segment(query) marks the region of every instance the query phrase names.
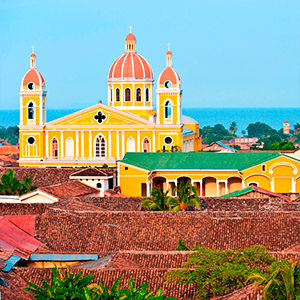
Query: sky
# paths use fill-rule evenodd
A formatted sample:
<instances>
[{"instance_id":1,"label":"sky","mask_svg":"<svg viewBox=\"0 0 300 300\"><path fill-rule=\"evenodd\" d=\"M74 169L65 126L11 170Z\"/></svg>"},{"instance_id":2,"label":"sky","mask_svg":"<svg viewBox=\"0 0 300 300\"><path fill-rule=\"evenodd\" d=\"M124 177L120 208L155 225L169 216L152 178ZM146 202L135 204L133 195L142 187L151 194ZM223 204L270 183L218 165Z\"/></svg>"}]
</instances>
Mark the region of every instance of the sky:
<instances>
[{"instance_id":1,"label":"sky","mask_svg":"<svg viewBox=\"0 0 300 300\"><path fill-rule=\"evenodd\" d=\"M167 43L170 42L173 55L173 65L182 79L183 97L183 107L187 108L290 107L300 107L300 0L294 0L237 0L233 1L221 0L191 0L185 1L149 0L96 0L42 0L0 0L0 109L18 109L20 84L23 76L29 69L29 60L33 44L37 58L37 68L45 78L47 90L47 109L84 108L95 104L100 100L107 104L107 79L109 69L114 60L124 52L124 42L130 26L137 39L137 52L148 60L151 66L156 80L165 66L165 54L167 50Z\"/></svg>"}]
</instances>

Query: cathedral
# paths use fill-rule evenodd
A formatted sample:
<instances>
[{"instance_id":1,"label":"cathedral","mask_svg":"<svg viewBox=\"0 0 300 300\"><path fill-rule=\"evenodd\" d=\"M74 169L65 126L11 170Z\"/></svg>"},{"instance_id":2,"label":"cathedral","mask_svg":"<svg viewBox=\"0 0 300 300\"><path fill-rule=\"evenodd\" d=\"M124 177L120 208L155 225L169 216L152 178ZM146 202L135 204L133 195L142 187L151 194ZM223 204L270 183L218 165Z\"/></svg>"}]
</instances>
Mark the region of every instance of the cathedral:
<instances>
[{"instance_id":1,"label":"cathedral","mask_svg":"<svg viewBox=\"0 0 300 300\"><path fill-rule=\"evenodd\" d=\"M30 70L22 77L20 92L20 118L19 131L20 155L19 162L20 166L35 167L62 167L115 165L128 152L185 152L201 150L201 139L198 122L187 116L182 115L182 98L181 79L177 71L173 68L172 53L169 48L166 54L166 65L157 80L156 88L154 92L154 78L151 66L146 59L137 53L136 38L134 34L130 32L125 39L125 52L112 63L108 73L107 105L100 102L92 106L47 123L46 116L46 84L42 75L36 68L36 55L33 51L30 57ZM154 97L156 101L156 107L154 107Z\"/></svg>"}]
</instances>

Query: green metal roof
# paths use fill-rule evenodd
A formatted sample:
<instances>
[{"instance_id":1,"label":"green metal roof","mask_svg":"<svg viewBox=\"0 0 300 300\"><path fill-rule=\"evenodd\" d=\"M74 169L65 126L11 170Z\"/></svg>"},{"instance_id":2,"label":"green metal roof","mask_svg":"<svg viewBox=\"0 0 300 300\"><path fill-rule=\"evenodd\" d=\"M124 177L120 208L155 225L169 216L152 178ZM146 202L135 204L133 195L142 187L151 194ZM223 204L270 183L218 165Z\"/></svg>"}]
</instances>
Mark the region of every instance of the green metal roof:
<instances>
[{"instance_id":1,"label":"green metal roof","mask_svg":"<svg viewBox=\"0 0 300 300\"><path fill-rule=\"evenodd\" d=\"M253 189L253 187L251 186L247 186L249 187L244 188L228 194L220 196L225 198L230 197L235 197L243 195L248 193L249 191L250 193Z\"/></svg>"},{"instance_id":2,"label":"green metal roof","mask_svg":"<svg viewBox=\"0 0 300 300\"><path fill-rule=\"evenodd\" d=\"M138 167L151 171L155 170L170 169L209 170L237 170L241 171L251 167L281 156L283 154L276 152L252 152L244 153L240 152L236 153L225 153L203 152L167 152L145 153L135 153L127 152L122 161L123 162Z\"/></svg>"}]
</instances>

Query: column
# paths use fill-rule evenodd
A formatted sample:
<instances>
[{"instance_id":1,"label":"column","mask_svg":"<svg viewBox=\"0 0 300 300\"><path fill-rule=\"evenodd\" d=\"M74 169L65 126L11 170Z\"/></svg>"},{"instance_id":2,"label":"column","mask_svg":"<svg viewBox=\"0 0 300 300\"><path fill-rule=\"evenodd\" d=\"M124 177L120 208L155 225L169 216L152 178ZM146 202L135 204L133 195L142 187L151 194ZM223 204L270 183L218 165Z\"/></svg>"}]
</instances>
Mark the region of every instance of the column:
<instances>
[{"instance_id":1,"label":"column","mask_svg":"<svg viewBox=\"0 0 300 300\"><path fill-rule=\"evenodd\" d=\"M151 196L150 195L151 189L150 185L151 185L150 181L147 181L147 197Z\"/></svg>"},{"instance_id":2,"label":"column","mask_svg":"<svg viewBox=\"0 0 300 300\"><path fill-rule=\"evenodd\" d=\"M157 100L157 107L156 108L157 112L157 116L156 123L159 124L160 124L160 111L159 98L159 94L158 93L156 94Z\"/></svg>"},{"instance_id":3,"label":"column","mask_svg":"<svg viewBox=\"0 0 300 300\"><path fill-rule=\"evenodd\" d=\"M294 178L292 178L292 193L295 193L296 191L296 180L295 182Z\"/></svg>"},{"instance_id":4,"label":"column","mask_svg":"<svg viewBox=\"0 0 300 300\"><path fill-rule=\"evenodd\" d=\"M84 157L84 131L82 131L81 134L81 157Z\"/></svg>"},{"instance_id":5,"label":"column","mask_svg":"<svg viewBox=\"0 0 300 300\"><path fill-rule=\"evenodd\" d=\"M20 125L23 125L23 99L21 95L20 98ZM27 111L26 112L27 114Z\"/></svg>"},{"instance_id":6,"label":"column","mask_svg":"<svg viewBox=\"0 0 300 300\"><path fill-rule=\"evenodd\" d=\"M123 106L124 96L123 83L121 83L121 87L120 96L121 100L120 98L121 104L121 106Z\"/></svg>"},{"instance_id":7,"label":"column","mask_svg":"<svg viewBox=\"0 0 300 300\"><path fill-rule=\"evenodd\" d=\"M112 155L112 151L111 140L111 131L109 131L109 146L108 144L109 152L109 157L113 156Z\"/></svg>"},{"instance_id":8,"label":"column","mask_svg":"<svg viewBox=\"0 0 300 300\"><path fill-rule=\"evenodd\" d=\"M64 157L64 144L63 135L63 131L61 131L61 153L60 157Z\"/></svg>"},{"instance_id":9,"label":"column","mask_svg":"<svg viewBox=\"0 0 300 300\"><path fill-rule=\"evenodd\" d=\"M110 88L108 84L108 91L107 89L108 97L108 106L110 102Z\"/></svg>"},{"instance_id":10,"label":"column","mask_svg":"<svg viewBox=\"0 0 300 300\"><path fill-rule=\"evenodd\" d=\"M126 132L122 131L122 156L126 155L125 154L125 133Z\"/></svg>"},{"instance_id":11,"label":"column","mask_svg":"<svg viewBox=\"0 0 300 300\"><path fill-rule=\"evenodd\" d=\"M135 84L133 84L132 91L132 100L133 106L135 106L136 98Z\"/></svg>"},{"instance_id":12,"label":"column","mask_svg":"<svg viewBox=\"0 0 300 300\"><path fill-rule=\"evenodd\" d=\"M203 183L201 178L200 183L200 197L204 196L203 195Z\"/></svg>"},{"instance_id":13,"label":"column","mask_svg":"<svg viewBox=\"0 0 300 300\"><path fill-rule=\"evenodd\" d=\"M215 196L219 197L219 180L216 180L217 191L217 195Z\"/></svg>"},{"instance_id":14,"label":"column","mask_svg":"<svg viewBox=\"0 0 300 300\"><path fill-rule=\"evenodd\" d=\"M79 157L79 133L80 132L76 131L76 157Z\"/></svg>"},{"instance_id":15,"label":"column","mask_svg":"<svg viewBox=\"0 0 300 300\"><path fill-rule=\"evenodd\" d=\"M49 138L48 133L50 132L46 131L45 132L46 135L45 140L45 147L46 147L45 151L46 149L45 154L47 158L49 155Z\"/></svg>"},{"instance_id":16,"label":"column","mask_svg":"<svg viewBox=\"0 0 300 300\"><path fill-rule=\"evenodd\" d=\"M92 157L92 131L89 131L89 157Z\"/></svg>"},{"instance_id":17,"label":"column","mask_svg":"<svg viewBox=\"0 0 300 300\"><path fill-rule=\"evenodd\" d=\"M40 100L39 98L40 102L40 107L39 105L40 109L40 116L39 125L43 125L43 107L42 103L43 103L42 95L40 95Z\"/></svg>"},{"instance_id":18,"label":"column","mask_svg":"<svg viewBox=\"0 0 300 300\"><path fill-rule=\"evenodd\" d=\"M143 97L143 101L145 107L146 104L146 85L144 82L144 86Z\"/></svg>"},{"instance_id":19,"label":"column","mask_svg":"<svg viewBox=\"0 0 300 300\"><path fill-rule=\"evenodd\" d=\"M140 152L140 131L137 131L137 152Z\"/></svg>"},{"instance_id":20,"label":"column","mask_svg":"<svg viewBox=\"0 0 300 300\"><path fill-rule=\"evenodd\" d=\"M152 140L153 148L153 152L156 152L156 147L155 143L156 139L156 134L154 130L153 133L153 142Z\"/></svg>"},{"instance_id":21,"label":"column","mask_svg":"<svg viewBox=\"0 0 300 300\"><path fill-rule=\"evenodd\" d=\"M226 179L225 184L225 194L228 194L228 179Z\"/></svg>"},{"instance_id":22,"label":"column","mask_svg":"<svg viewBox=\"0 0 300 300\"><path fill-rule=\"evenodd\" d=\"M117 157L121 156L120 155L119 146L119 131L116 131L116 138L117 152Z\"/></svg>"},{"instance_id":23,"label":"column","mask_svg":"<svg viewBox=\"0 0 300 300\"><path fill-rule=\"evenodd\" d=\"M271 191L274 192L274 181L273 180L270 182L271 186Z\"/></svg>"},{"instance_id":24,"label":"column","mask_svg":"<svg viewBox=\"0 0 300 300\"><path fill-rule=\"evenodd\" d=\"M166 180L166 188L165 193L168 189L169 191L169 182L170 181Z\"/></svg>"}]
</instances>

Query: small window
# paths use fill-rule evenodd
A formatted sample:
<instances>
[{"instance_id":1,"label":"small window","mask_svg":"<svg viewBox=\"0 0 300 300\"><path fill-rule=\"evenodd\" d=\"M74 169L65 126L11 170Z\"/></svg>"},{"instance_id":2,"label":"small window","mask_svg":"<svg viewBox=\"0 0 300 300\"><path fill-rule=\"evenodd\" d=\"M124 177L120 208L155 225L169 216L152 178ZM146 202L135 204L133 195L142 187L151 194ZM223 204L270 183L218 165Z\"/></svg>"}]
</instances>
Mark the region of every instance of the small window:
<instances>
[{"instance_id":1,"label":"small window","mask_svg":"<svg viewBox=\"0 0 300 300\"><path fill-rule=\"evenodd\" d=\"M27 89L33 90L35 86L34 83L30 82L31 83L28 83L27 87L29 88Z\"/></svg>"},{"instance_id":2,"label":"small window","mask_svg":"<svg viewBox=\"0 0 300 300\"><path fill-rule=\"evenodd\" d=\"M165 104L165 118L171 118L172 114L172 110L170 101L167 101Z\"/></svg>"},{"instance_id":3,"label":"small window","mask_svg":"<svg viewBox=\"0 0 300 300\"><path fill-rule=\"evenodd\" d=\"M266 170L266 165L262 165L262 172L265 172Z\"/></svg>"},{"instance_id":4,"label":"small window","mask_svg":"<svg viewBox=\"0 0 300 300\"><path fill-rule=\"evenodd\" d=\"M128 88L126 88L125 91L125 100L126 102L130 102L131 100L131 90Z\"/></svg>"},{"instance_id":5,"label":"small window","mask_svg":"<svg viewBox=\"0 0 300 300\"><path fill-rule=\"evenodd\" d=\"M172 84L171 81L166 81L164 84L165 87L167 88L171 88Z\"/></svg>"},{"instance_id":6,"label":"small window","mask_svg":"<svg viewBox=\"0 0 300 300\"><path fill-rule=\"evenodd\" d=\"M85 180L88 181L88 179Z\"/></svg>"},{"instance_id":7,"label":"small window","mask_svg":"<svg viewBox=\"0 0 300 300\"><path fill-rule=\"evenodd\" d=\"M101 183L98 182L96 185L97 188L101 188L102 187Z\"/></svg>"},{"instance_id":8,"label":"small window","mask_svg":"<svg viewBox=\"0 0 300 300\"><path fill-rule=\"evenodd\" d=\"M125 167L125 170L128 170L128 167Z\"/></svg>"},{"instance_id":9,"label":"small window","mask_svg":"<svg viewBox=\"0 0 300 300\"><path fill-rule=\"evenodd\" d=\"M27 140L28 144L32 145L33 144L35 143L35 138L33 137L29 137Z\"/></svg>"},{"instance_id":10,"label":"small window","mask_svg":"<svg viewBox=\"0 0 300 300\"><path fill-rule=\"evenodd\" d=\"M116 90L116 102L120 102L120 91L118 87Z\"/></svg>"},{"instance_id":11,"label":"small window","mask_svg":"<svg viewBox=\"0 0 300 300\"><path fill-rule=\"evenodd\" d=\"M146 88L146 102L149 102L149 88Z\"/></svg>"},{"instance_id":12,"label":"small window","mask_svg":"<svg viewBox=\"0 0 300 300\"><path fill-rule=\"evenodd\" d=\"M146 183L141 183L142 197L146 197L147 195L147 187Z\"/></svg>"},{"instance_id":13,"label":"small window","mask_svg":"<svg viewBox=\"0 0 300 300\"><path fill-rule=\"evenodd\" d=\"M168 138L167 136L164 140L164 143L169 145L170 144L171 144L173 140L172 139L172 138L168 136Z\"/></svg>"},{"instance_id":14,"label":"small window","mask_svg":"<svg viewBox=\"0 0 300 300\"><path fill-rule=\"evenodd\" d=\"M142 89L138 88L136 90L136 100L137 102L141 102L141 90Z\"/></svg>"}]
</instances>

